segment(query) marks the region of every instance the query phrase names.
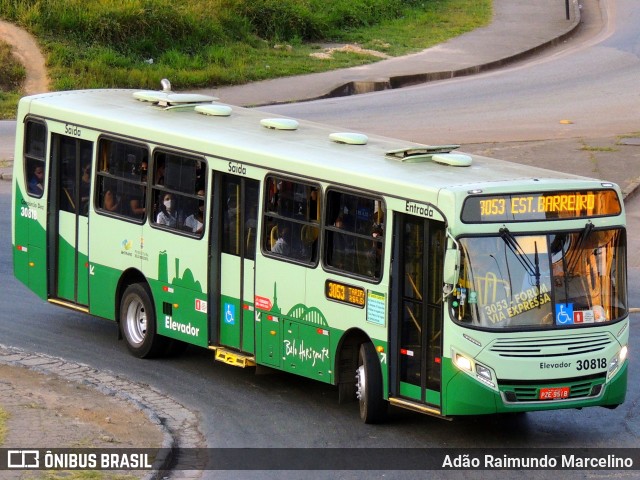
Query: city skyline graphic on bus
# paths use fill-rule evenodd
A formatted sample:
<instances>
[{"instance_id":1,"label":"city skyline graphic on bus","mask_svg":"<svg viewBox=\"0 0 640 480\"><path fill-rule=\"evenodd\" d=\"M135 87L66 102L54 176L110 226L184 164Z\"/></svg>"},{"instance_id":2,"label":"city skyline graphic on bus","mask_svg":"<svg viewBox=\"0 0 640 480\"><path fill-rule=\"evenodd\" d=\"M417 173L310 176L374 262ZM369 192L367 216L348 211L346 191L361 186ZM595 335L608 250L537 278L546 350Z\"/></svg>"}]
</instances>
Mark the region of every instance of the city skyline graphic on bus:
<instances>
[{"instance_id":1,"label":"city skyline graphic on bus","mask_svg":"<svg viewBox=\"0 0 640 480\"><path fill-rule=\"evenodd\" d=\"M298 303L291 308L286 315L286 317L293 318L297 320L317 326L328 327L328 323L323 313L316 307L309 307L302 303ZM277 283L274 281L274 298L272 307L269 311L275 314L280 314L282 311L278 304L277 295Z\"/></svg>"},{"instance_id":2,"label":"city skyline graphic on bus","mask_svg":"<svg viewBox=\"0 0 640 480\"><path fill-rule=\"evenodd\" d=\"M165 249L159 253L158 264L158 281L166 283L179 287L186 288L200 292L202 292L202 286L200 282L195 280L192 271L187 267L180 278L180 260L177 256L175 259L175 277L169 282L168 261L168 255Z\"/></svg>"}]
</instances>

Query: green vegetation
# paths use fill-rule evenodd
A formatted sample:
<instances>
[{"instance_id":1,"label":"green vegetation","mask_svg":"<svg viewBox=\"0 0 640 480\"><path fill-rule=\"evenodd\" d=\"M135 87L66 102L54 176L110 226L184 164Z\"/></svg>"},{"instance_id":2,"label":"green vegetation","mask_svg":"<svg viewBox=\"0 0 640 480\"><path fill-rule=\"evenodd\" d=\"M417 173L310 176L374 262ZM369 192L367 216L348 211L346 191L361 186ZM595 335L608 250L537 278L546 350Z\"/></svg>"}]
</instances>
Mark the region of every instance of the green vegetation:
<instances>
[{"instance_id":1,"label":"green vegetation","mask_svg":"<svg viewBox=\"0 0 640 480\"><path fill-rule=\"evenodd\" d=\"M4 445L6 435L7 431L6 422L8 419L8 414L1 406L0 409L0 445Z\"/></svg>"},{"instance_id":2,"label":"green vegetation","mask_svg":"<svg viewBox=\"0 0 640 480\"><path fill-rule=\"evenodd\" d=\"M375 49L392 56L404 54L428 47L488 23L491 16L491 0L181 0L104 0L92 2L80 0L0 0L0 16L24 27L37 37L45 49L53 89L116 87L136 87L157 88L160 78L167 77L179 89L206 87L322 71L373 62L379 58L361 53L336 53L329 59L319 59L309 55L322 50L319 42L348 43L358 42L363 48Z\"/></svg>"},{"instance_id":3,"label":"green vegetation","mask_svg":"<svg viewBox=\"0 0 640 480\"><path fill-rule=\"evenodd\" d=\"M16 105L21 93L20 89L25 77L25 69L12 54L10 45L0 41L0 65L3 65L0 69L0 119L5 118L10 118L15 116L15 111Z\"/></svg>"},{"instance_id":4,"label":"green vegetation","mask_svg":"<svg viewBox=\"0 0 640 480\"><path fill-rule=\"evenodd\" d=\"M615 152L619 151L619 149L614 147L603 147L584 145L581 148L582 151L595 152Z\"/></svg>"}]
</instances>

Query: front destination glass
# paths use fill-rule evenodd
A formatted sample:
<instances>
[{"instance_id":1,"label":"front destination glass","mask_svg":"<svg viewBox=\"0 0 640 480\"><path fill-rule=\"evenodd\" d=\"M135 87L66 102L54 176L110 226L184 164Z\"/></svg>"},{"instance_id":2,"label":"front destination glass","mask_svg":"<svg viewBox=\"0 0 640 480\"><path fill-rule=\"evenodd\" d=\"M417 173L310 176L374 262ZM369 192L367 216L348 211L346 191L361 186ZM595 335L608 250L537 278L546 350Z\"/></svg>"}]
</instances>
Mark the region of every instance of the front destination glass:
<instances>
[{"instance_id":1,"label":"front destination glass","mask_svg":"<svg viewBox=\"0 0 640 480\"><path fill-rule=\"evenodd\" d=\"M545 235L512 235L507 228L502 228L498 236L462 238L460 242L462 247L462 263L460 281L450 301L456 320L470 326L493 329L541 328L548 329L595 325L623 318L627 312L625 267L626 241L624 229L595 230L589 222L583 230Z\"/></svg>"}]
</instances>

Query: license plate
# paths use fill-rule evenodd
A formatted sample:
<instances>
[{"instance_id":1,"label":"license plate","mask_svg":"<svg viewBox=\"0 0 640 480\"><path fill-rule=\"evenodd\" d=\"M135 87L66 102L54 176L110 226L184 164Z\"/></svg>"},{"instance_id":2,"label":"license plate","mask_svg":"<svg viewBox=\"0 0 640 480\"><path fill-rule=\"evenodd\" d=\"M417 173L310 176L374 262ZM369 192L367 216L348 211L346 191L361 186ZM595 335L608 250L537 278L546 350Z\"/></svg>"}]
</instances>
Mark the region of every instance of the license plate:
<instances>
[{"instance_id":1,"label":"license plate","mask_svg":"<svg viewBox=\"0 0 640 480\"><path fill-rule=\"evenodd\" d=\"M565 399L569 397L570 387L555 387L551 388L544 388L540 389L539 394L539 400L552 400Z\"/></svg>"}]
</instances>

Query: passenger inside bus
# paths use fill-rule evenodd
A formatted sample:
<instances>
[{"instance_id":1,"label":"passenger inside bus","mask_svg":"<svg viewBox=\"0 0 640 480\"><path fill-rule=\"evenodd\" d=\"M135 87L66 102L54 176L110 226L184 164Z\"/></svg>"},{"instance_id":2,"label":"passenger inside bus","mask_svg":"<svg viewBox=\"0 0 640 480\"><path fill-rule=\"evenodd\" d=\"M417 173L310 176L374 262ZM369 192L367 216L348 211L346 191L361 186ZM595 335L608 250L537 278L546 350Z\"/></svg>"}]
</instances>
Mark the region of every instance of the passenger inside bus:
<instances>
[{"instance_id":1,"label":"passenger inside bus","mask_svg":"<svg viewBox=\"0 0 640 480\"><path fill-rule=\"evenodd\" d=\"M90 196L91 172L91 163L88 162L83 165L82 170L82 175L80 185L80 212L86 215L88 211L88 208Z\"/></svg>"},{"instance_id":2,"label":"passenger inside bus","mask_svg":"<svg viewBox=\"0 0 640 480\"><path fill-rule=\"evenodd\" d=\"M41 196L43 192L44 180L44 166L38 163L32 168L32 174L28 182L28 190L32 195Z\"/></svg>"},{"instance_id":3,"label":"passenger inside bus","mask_svg":"<svg viewBox=\"0 0 640 480\"><path fill-rule=\"evenodd\" d=\"M145 207L146 185L142 185L134 188L130 195L129 202L130 213L134 217L139 218L143 217L146 209ZM147 180L147 162L143 161L140 166L139 173L141 182L146 184Z\"/></svg>"},{"instance_id":4,"label":"passenger inside bus","mask_svg":"<svg viewBox=\"0 0 640 480\"><path fill-rule=\"evenodd\" d=\"M165 163L163 159L158 159L156 164L155 173L155 180L154 184L157 185L164 185L165 165Z\"/></svg>"},{"instance_id":5,"label":"passenger inside bus","mask_svg":"<svg viewBox=\"0 0 640 480\"><path fill-rule=\"evenodd\" d=\"M309 203L309 220L317 221L318 219L319 204L318 201L318 193L317 188L311 188L310 192Z\"/></svg>"},{"instance_id":6,"label":"passenger inside bus","mask_svg":"<svg viewBox=\"0 0 640 480\"><path fill-rule=\"evenodd\" d=\"M185 221L184 225L185 229L194 233L201 233L203 229L203 225L204 199L198 201L198 203L195 212L188 216ZM204 198L204 189L200 189L197 193L198 196Z\"/></svg>"},{"instance_id":7,"label":"passenger inside bus","mask_svg":"<svg viewBox=\"0 0 640 480\"><path fill-rule=\"evenodd\" d=\"M159 214L158 212L156 223L160 225L165 225L173 228L177 228L177 214L175 208L175 199L171 193L165 193L161 204Z\"/></svg>"},{"instance_id":8,"label":"passenger inside bus","mask_svg":"<svg viewBox=\"0 0 640 480\"><path fill-rule=\"evenodd\" d=\"M287 226L277 229L278 237L275 243L271 249L272 253L277 253L281 255L289 256L291 251L289 240L289 230Z\"/></svg>"},{"instance_id":9,"label":"passenger inside bus","mask_svg":"<svg viewBox=\"0 0 640 480\"><path fill-rule=\"evenodd\" d=\"M103 199L103 209L113 212L117 211L119 208L119 201L116 194L110 189L105 191Z\"/></svg>"}]
</instances>

